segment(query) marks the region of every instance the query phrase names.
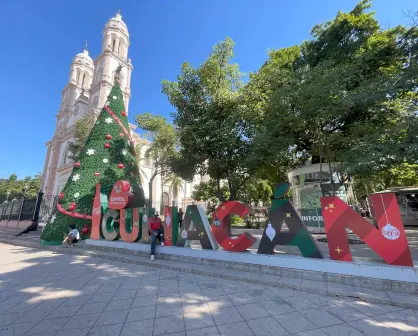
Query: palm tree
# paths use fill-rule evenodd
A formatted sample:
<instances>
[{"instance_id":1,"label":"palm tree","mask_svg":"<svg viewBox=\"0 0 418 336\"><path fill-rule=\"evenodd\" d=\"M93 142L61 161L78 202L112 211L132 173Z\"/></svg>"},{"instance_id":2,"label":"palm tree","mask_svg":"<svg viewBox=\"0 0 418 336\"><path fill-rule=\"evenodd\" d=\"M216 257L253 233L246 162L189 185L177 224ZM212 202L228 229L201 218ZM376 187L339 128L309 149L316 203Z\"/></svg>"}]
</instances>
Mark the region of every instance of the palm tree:
<instances>
[{"instance_id":1,"label":"palm tree","mask_svg":"<svg viewBox=\"0 0 418 336\"><path fill-rule=\"evenodd\" d=\"M183 189L183 185L184 183L182 179L178 176L174 174L170 174L165 178L164 183L170 185L171 192L174 200L177 200L178 195L181 189L182 191Z\"/></svg>"},{"instance_id":2,"label":"palm tree","mask_svg":"<svg viewBox=\"0 0 418 336\"><path fill-rule=\"evenodd\" d=\"M138 164L140 180L142 185L144 184L144 180L143 176L146 176L146 174L143 168L142 168L144 160L146 159L142 158L141 157L142 148L146 145L143 143L137 143L135 146L135 150L137 162Z\"/></svg>"}]
</instances>

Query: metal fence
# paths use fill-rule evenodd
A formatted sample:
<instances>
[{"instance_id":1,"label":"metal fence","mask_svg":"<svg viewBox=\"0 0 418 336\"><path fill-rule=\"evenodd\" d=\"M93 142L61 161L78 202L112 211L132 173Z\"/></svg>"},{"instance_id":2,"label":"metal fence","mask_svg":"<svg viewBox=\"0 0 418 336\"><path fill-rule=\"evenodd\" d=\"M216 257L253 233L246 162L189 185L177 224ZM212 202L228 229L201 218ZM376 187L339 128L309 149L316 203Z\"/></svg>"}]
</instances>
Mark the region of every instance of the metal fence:
<instances>
[{"instance_id":1,"label":"metal fence","mask_svg":"<svg viewBox=\"0 0 418 336\"><path fill-rule=\"evenodd\" d=\"M36 202L36 198L34 199L19 199L13 200L9 202L3 202L0 206L0 221L9 221L11 220L16 221L20 221L31 220L33 216L35 209Z\"/></svg>"}]
</instances>

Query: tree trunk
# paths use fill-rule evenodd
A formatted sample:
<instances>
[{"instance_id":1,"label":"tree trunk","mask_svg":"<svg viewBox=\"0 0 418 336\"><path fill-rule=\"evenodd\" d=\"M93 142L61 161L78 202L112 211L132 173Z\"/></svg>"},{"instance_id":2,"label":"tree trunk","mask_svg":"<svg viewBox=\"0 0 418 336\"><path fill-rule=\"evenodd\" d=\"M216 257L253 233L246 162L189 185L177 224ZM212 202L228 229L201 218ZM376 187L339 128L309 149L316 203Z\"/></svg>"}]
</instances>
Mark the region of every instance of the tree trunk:
<instances>
[{"instance_id":1,"label":"tree trunk","mask_svg":"<svg viewBox=\"0 0 418 336\"><path fill-rule=\"evenodd\" d=\"M152 194L152 184L154 177L152 177L149 182L149 194L148 211L148 217L152 216L151 215L152 203L153 199Z\"/></svg>"},{"instance_id":2,"label":"tree trunk","mask_svg":"<svg viewBox=\"0 0 418 336\"><path fill-rule=\"evenodd\" d=\"M332 196L335 197L335 184L333 178L333 173L331 165L331 162L330 161L328 162L330 174L330 179L332 191Z\"/></svg>"},{"instance_id":3,"label":"tree trunk","mask_svg":"<svg viewBox=\"0 0 418 336\"><path fill-rule=\"evenodd\" d=\"M232 182L228 179L228 183L230 195L228 200L231 201L236 200L237 196L237 191L235 187L234 187Z\"/></svg>"},{"instance_id":4,"label":"tree trunk","mask_svg":"<svg viewBox=\"0 0 418 336\"><path fill-rule=\"evenodd\" d=\"M160 210L160 214L163 213L165 205L164 202L164 188L163 190L164 182L164 177L162 173L161 174L161 195Z\"/></svg>"},{"instance_id":5,"label":"tree trunk","mask_svg":"<svg viewBox=\"0 0 418 336\"><path fill-rule=\"evenodd\" d=\"M222 194L220 184L220 180L221 179L217 178L217 195L216 195L218 199L219 199L221 203L224 203L225 201L225 199Z\"/></svg>"},{"instance_id":6,"label":"tree trunk","mask_svg":"<svg viewBox=\"0 0 418 336\"><path fill-rule=\"evenodd\" d=\"M324 195L324 194L322 186L322 182L323 166L323 157L322 150L322 146L321 144L320 151L320 182L319 182L322 195L323 197Z\"/></svg>"}]
</instances>

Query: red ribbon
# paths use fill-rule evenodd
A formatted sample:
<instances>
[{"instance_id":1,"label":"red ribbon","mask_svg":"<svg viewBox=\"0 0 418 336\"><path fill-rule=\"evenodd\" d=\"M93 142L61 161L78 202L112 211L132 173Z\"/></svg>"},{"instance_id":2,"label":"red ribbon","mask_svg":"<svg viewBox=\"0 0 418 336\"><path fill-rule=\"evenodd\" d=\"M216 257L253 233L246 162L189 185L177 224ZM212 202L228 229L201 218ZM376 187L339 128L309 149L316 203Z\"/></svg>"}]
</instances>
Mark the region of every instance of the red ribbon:
<instances>
[{"instance_id":1,"label":"red ribbon","mask_svg":"<svg viewBox=\"0 0 418 336\"><path fill-rule=\"evenodd\" d=\"M64 209L58 202L57 204L57 208L59 212L63 214L74 218L85 219L92 219L92 216L78 213L76 212L71 212Z\"/></svg>"},{"instance_id":2,"label":"red ribbon","mask_svg":"<svg viewBox=\"0 0 418 336\"><path fill-rule=\"evenodd\" d=\"M132 141L131 137L130 132L128 132L126 128L124 126L120 120L115 114L109 107L105 105L104 107L108 113L109 113L122 129L127 136L130 141Z\"/></svg>"}]
</instances>

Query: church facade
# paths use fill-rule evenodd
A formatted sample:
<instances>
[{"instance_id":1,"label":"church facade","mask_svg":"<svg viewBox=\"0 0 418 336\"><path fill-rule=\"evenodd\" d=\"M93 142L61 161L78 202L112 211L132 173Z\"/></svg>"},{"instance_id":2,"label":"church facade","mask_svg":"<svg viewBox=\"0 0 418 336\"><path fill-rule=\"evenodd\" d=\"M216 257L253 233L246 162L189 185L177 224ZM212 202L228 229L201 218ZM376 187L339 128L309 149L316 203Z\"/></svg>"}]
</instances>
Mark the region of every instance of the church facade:
<instances>
[{"instance_id":1,"label":"church facade","mask_svg":"<svg viewBox=\"0 0 418 336\"><path fill-rule=\"evenodd\" d=\"M131 97L130 82L133 68L131 60L127 57L130 41L128 29L119 12L106 23L103 33L102 50L99 56L93 61L86 48L83 52L76 55L71 63L68 81L62 92L62 97L57 116L55 132L51 140L46 143L47 151L43 172L41 189L47 197L59 195L72 171L74 163L70 158L69 143L74 140L74 125L76 121L88 115L98 116L114 83L116 69L120 64L124 65L120 74L120 82L123 93L126 112L129 113L129 102ZM180 207L184 207L194 202L190 195L194 186L203 181L207 181L208 177L195 176L192 182L182 182L176 196L170 185L165 183L165 177L157 176L152 183L153 207L160 210L163 205L170 205L174 202ZM152 143L140 137L135 131L136 125L130 124L131 135L136 144L141 144L141 159L139 159L140 173L146 198L149 197L148 185L149 179L155 170L151 160L145 159L144 155L147 147Z\"/></svg>"}]
</instances>

